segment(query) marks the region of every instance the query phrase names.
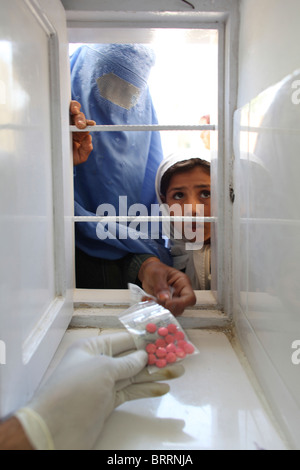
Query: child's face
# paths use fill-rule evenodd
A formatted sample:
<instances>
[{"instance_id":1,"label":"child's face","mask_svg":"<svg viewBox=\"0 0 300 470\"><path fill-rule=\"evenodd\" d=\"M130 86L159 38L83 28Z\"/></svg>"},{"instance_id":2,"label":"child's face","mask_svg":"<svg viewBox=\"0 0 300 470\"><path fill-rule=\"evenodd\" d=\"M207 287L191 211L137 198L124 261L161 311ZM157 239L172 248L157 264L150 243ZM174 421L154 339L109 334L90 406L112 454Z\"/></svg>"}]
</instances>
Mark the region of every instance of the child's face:
<instances>
[{"instance_id":1,"label":"child's face","mask_svg":"<svg viewBox=\"0 0 300 470\"><path fill-rule=\"evenodd\" d=\"M190 170L181 173L177 173L172 176L166 193L166 197L164 202L170 206L177 204L181 205L181 214L176 213L175 215L195 216L203 215L199 211L199 206L200 204L204 206L204 217L210 217L211 205L211 183L210 172L205 167L198 166ZM187 233L187 227L188 229L188 233L196 233L196 223L188 222L182 222L181 225L182 234ZM204 223L204 242L209 241L211 234L211 223ZM196 234L194 239L189 239L189 243L196 241ZM184 208L185 205L190 205L192 209ZM199 241L199 237L197 237L197 241Z\"/></svg>"}]
</instances>

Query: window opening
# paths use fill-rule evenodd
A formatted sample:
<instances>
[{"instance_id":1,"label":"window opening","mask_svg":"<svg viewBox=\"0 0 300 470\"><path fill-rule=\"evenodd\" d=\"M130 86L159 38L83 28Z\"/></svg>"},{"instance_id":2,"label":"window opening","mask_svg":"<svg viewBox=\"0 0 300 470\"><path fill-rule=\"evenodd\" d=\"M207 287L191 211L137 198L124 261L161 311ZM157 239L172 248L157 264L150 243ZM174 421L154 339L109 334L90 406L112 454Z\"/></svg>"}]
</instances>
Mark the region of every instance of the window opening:
<instances>
[{"instance_id":1,"label":"window opening","mask_svg":"<svg viewBox=\"0 0 300 470\"><path fill-rule=\"evenodd\" d=\"M154 125L144 123L137 125L130 124L114 125L105 122L89 128L92 134L99 132L109 133L115 139L120 131L139 132L158 132L161 139L164 159L173 152L185 151L196 154L205 150L209 161L212 157L212 151L209 139L217 128L218 102L219 31L217 29L189 30L181 30L157 30L156 38L152 42L151 47L155 54L155 65L152 69L148 82L151 96L157 115L158 123ZM98 86L106 99L123 108L130 109L132 104L129 97L132 92L132 102L139 101L139 89L125 81L120 82L120 77L107 74L104 78L99 76ZM130 216L130 211L124 214L119 212L90 215L75 215L74 223L85 222L103 222L105 216L105 223L116 222L124 225L135 224L142 224L162 222L164 218L163 214L158 214L137 212ZM109 96L106 85L109 78L116 84L121 85L127 97L121 103L119 95ZM197 217L198 224L204 222L213 224L216 220L214 216L207 217ZM196 220L189 217L178 217L174 216L169 219L170 223L182 220L188 222ZM70 54L74 53L81 44L70 44ZM79 131L75 126L70 126L71 131ZM96 119L91 115L87 118Z\"/></svg>"}]
</instances>

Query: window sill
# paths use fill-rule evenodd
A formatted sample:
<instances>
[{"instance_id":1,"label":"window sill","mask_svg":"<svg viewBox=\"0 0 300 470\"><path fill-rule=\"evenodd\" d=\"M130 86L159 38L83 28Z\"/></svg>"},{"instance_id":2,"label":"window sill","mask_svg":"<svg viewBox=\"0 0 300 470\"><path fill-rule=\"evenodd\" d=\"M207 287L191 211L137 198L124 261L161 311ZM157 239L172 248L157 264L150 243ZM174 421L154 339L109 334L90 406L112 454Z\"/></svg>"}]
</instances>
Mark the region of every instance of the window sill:
<instances>
[{"instance_id":1,"label":"window sill","mask_svg":"<svg viewBox=\"0 0 300 470\"><path fill-rule=\"evenodd\" d=\"M85 328L89 327L104 328L123 328L119 320L119 315L130 306L130 292L126 290L100 290L74 289L74 313L70 324L70 328ZM211 291L196 291L197 302L195 306L187 309L180 317L177 317L183 328L220 328L225 329L231 327L231 322L227 315L225 315L219 307Z\"/></svg>"}]
</instances>

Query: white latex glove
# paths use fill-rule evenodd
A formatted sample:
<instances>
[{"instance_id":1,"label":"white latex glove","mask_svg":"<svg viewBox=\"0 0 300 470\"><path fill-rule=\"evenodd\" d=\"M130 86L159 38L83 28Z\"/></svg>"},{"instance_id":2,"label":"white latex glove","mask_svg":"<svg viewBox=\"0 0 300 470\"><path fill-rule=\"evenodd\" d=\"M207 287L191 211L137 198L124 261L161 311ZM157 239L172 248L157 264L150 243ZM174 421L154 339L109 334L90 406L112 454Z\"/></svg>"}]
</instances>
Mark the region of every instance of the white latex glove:
<instances>
[{"instance_id":1,"label":"white latex glove","mask_svg":"<svg viewBox=\"0 0 300 470\"><path fill-rule=\"evenodd\" d=\"M168 380L182 375L185 369L179 364L150 375L145 367L147 360L147 355L145 351L139 351L131 352L135 347L132 337L126 332L112 334L102 335L77 342L67 351L63 359L50 378L30 403L15 414L21 423L28 438L36 450L48 450L55 449L59 450L92 449L101 433L105 421L114 408L127 401L141 398L162 396L169 391L169 385L155 382L159 380Z\"/></svg>"}]
</instances>

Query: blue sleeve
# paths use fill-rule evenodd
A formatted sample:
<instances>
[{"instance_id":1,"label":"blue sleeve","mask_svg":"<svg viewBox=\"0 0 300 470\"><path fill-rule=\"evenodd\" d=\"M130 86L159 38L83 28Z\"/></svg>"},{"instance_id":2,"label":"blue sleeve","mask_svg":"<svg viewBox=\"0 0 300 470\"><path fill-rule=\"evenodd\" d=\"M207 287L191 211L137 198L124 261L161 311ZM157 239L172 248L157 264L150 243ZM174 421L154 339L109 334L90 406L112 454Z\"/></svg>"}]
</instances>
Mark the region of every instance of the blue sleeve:
<instances>
[{"instance_id":1,"label":"blue sleeve","mask_svg":"<svg viewBox=\"0 0 300 470\"><path fill-rule=\"evenodd\" d=\"M76 246L89 255L109 259L118 259L130 254L149 254L158 257L164 263L168 265L172 265L172 258L169 250L165 245L165 241L159 236L155 239L151 239L150 226L148 234L140 232L129 226L115 222L102 222L75 222ZM86 210L75 201L75 215L80 216L96 216Z\"/></svg>"}]
</instances>

